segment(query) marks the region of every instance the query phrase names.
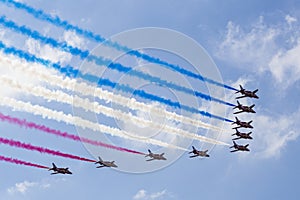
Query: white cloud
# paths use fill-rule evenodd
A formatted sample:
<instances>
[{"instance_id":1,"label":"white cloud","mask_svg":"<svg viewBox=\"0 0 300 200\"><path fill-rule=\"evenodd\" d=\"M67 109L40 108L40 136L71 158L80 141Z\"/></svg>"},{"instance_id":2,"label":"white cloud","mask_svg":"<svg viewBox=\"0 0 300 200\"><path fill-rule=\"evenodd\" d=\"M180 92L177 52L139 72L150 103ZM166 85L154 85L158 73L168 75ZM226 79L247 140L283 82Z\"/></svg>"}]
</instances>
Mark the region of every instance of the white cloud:
<instances>
[{"instance_id":1,"label":"white cloud","mask_svg":"<svg viewBox=\"0 0 300 200\"><path fill-rule=\"evenodd\" d=\"M51 47L48 45L41 45L38 41L31 39L27 39L25 43L29 53L36 55L38 57L49 60L53 62L67 63L71 60L72 56L71 54L67 53Z\"/></svg>"},{"instance_id":2,"label":"white cloud","mask_svg":"<svg viewBox=\"0 0 300 200\"><path fill-rule=\"evenodd\" d=\"M163 198L166 194L166 190L164 190L162 191L150 194L150 199L156 199Z\"/></svg>"},{"instance_id":3,"label":"white cloud","mask_svg":"<svg viewBox=\"0 0 300 200\"><path fill-rule=\"evenodd\" d=\"M286 86L290 85L296 81L300 79L300 56L299 58L300 52L300 40L299 40L296 45L292 48L288 50L284 51L284 50L279 51L276 55L273 56L268 65L270 71L275 78L281 85L282 82Z\"/></svg>"},{"instance_id":4,"label":"white cloud","mask_svg":"<svg viewBox=\"0 0 300 200\"><path fill-rule=\"evenodd\" d=\"M297 22L297 18L293 17L289 15L286 15L285 18L286 21L289 25L290 27L293 23Z\"/></svg>"},{"instance_id":5,"label":"white cloud","mask_svg":"<svg viewBox=\"0 0 300 200\"><path fill-rule=\"evenodd\" d=\"M46 190L53 186L53 185L57 185L59 182L63 182L67 180L64 178L50 179L46 178L48 179L43 179L39 181L29 181L25 180L25 181L19 183L15 183L15 185L6 189L7 194L11 196L14 195L26 195L28 192L40 190Z\"/></svg>"},{"instance_id":6,"label":"white cloud","mask_svg":"<svg viewBox=\"0 0 300 200\"><path fill-rule=\"evenodd\" d=\"M266 23L261 15L258 21L250 25L244 27L235 24L231 21L228 22L225 35L219 46L216 56L228 62L235 63L237 67L243 68L263 74L265 72L270 72L277 83L281 85L283 89L291 85L300 79L300 60L299 56L300 51L300 47L299 43L300 39L300 34L299 30L300 26L296 18L289 15L286 15L282 20L276 23Z\"/></svg>"},{"instance_id":7,"label":"white cloud","mask_svg":"<svg viewBox=\"0 0 300 200\"><path fill-rule=\"evenodd\" d=\"M133 199L135 200L144 199L146 196L146 191L143 189L139 190L134 196Z\"/></svg>"},{"instance_id":8,"label":"white cloud","mask_svg":"<svg viewBox=\"0 0 300 200\"><path fill-rule=\"evenodd\" d=\"M147 194L149 193L146 190L142 189L140 190L133 196L133 200L148 200L163 199L170 198L172 197L165 189L161 191L152 193Z\"/></svg>"},{"instance_id":9,"label":"white cloud","mask_svg":"<svg viewBox=\"0 0 300 200\"><path fill-rule=\"evenodd\" d=\"M255 119L255 131L253 134L254 139L253 148L257 157L264 158L279 157L286 146L287 146L288 142L294 141L298 138L300 134L299 128L300 113L300 109L294 113L277 117L262 115L258 115Z\"/></svg>"},{"instance_id":10,"label":"white cloud","mask_svg":"<svg viewBox=\"0 0 300 200\"><path fill-rule=\"evenodd\" d=\"M25 181L23 182L14 184L16 185L7 189L7 192L12 195L18 193L24 194L29 190L27 189L32 188L38 186L38 183L37 182L33 182Z\"/></svg>"},{"instance_id":11,"label":"white cloud","mask_svg":"<svg viewBox=\"0 0 300 200\"><path fill-rule=\"evenodd\" d=\"M258 21L252 25L250 30L245 30L240 26L235 24L231 21L228 22L227 27L227 31L223 40L219 46L217 56L222 59L232 62L237 63L239 67L244 67L244 64L247 64L251 69L259 67L263 67L263 63L265 63L273 54L276 48L276 44L274 40L280 33L280 29L276 29L275 27L271 27L267 26L264 22L263 17L260 17Z\"/></svg>"},{"instance_id":12,"label":"white cloud","mask_svg":"<svg viewBox=\"0 0 300 200\"><path fill-rule=\"evenodd\" d=\"M75 32L71 31L65 31L63 35L63 39L70 45L74 47L81 48L81 49L85 47L85 40L77 35Z\"/></svg>"}]
</instances>

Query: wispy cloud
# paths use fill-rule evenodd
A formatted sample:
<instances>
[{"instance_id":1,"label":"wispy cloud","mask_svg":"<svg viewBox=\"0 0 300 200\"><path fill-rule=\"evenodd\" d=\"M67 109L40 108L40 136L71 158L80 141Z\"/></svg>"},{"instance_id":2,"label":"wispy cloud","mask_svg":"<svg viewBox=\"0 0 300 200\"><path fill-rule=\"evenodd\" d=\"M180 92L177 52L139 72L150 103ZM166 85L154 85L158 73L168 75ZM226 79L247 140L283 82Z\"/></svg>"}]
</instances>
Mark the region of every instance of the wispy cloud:
<instances>
[{"instance_id":1,"label":"wispy cloud","mask_svg":"<svg viewBox=\"0 0 300 200\"><path fill-rule=\"evenodd\" d=\"M56 185L61 182L65 182L67 180L64 178L59 178L49 179L48 178L44 179L35 181L31 181L25 180L26 181L16 183L12 186L6 189L6 193L11 197L11 196L16 195L14 196L20 195L24 196L25 195L29 192L34 192L44 190L46 190Z\"/></svg>"},{"instance_id":2,"label":"wispy cloud","mask_svg":"<svg viewBox=\"0 0 300 200\"><path fill-rule=\"evenodd\" d=\"M152 193L150 193L143 189L139 190L133 197L133 200L149 200L164 199L173 198L173 196L168 192L164 188L164 190Z\"/></svg>"},{"instance_id":3,"label":"wispy cloud","mask_svg":"<svg viewBox=\"0 0 300 200\"><path fill-rule=\"evenodd\" d=\"M81 37L77 35L77 34L71 31L65 31L63 35L63 37L64 41L65 41L70 45L74 47L81 48L86 48L86 44L85 40Z\"/></svg>"},{"instance_id":4,"label":"wispy cloud","mask_svg":"<svg viewBox=\"0 0 300 200\"><path fill-rule=\"evenodd\" d=\"M283 115L278 117L263 115L257 115L255 122L255 133L252 135L255 139L253 145L252 145L256 152L255 153L256 157L263 158L280 157L281 153L285 148L288 144L290 142L297 140L300 134L299 128L300 128L299 124L300 116L300 110L295 112L288 115Z\"/></svg>"},{"instance_id":5,"label":"wispy cloud","mask_svg":"<svg viewBox=\"0 0 300 200\"><path fill-rule=\"evenodd\" d=\"M29 53L36 55L38 57L45 59L50 60L53 62L67 63L71 60L72 56L68 53L60 51L61 50L55 49L53 48L48 45L43 45L37 41L33 39L27 39L25 43Z\"/></svg>"},{"instance_id":6,"label":"wispy cloud","mask_svg":"<svg viewBox=\"0 0 300 200\"><path fill-rule=\"evenodd\" d=\"M300 60L299 56L300 50L300 34L299 30L300 26L296 17L289 15L285 15L279 21L270 23L265 21L263 16L260 16L258 20L249 26L238 25L231 21L228 22L224 36L218 47L216 55L219 58L233 64L238 67L260 72L261 75L264 72L270 72L278 84L280 84L283 89L291 85L296 81L299 80L300 74Z\"/></svg>"},{"instance_id":7,"label":"wispy cloud","mask_svg":"<svg viewBox=\"0 0 300 200\"><path fill-rule=\"evenodd\" d=\"M29 190L35 188L42 189L46 189L52 186L50 185L52 184L44 182L42 183L37 182L23 181L24 182L17 183L13 186L7 189L7 193L11 195L20 194L25 195L28 191Z\"/></svg>"}]
</instances>

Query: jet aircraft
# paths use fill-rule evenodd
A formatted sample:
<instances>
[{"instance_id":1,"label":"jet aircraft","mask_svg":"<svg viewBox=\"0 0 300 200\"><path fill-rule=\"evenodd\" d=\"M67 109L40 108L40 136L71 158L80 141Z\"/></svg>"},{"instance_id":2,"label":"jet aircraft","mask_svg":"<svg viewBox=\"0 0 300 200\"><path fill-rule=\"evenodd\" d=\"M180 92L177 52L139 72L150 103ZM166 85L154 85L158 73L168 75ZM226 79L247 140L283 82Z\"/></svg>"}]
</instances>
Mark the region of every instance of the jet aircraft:
<instances>
[{"instance_id":1,"label":"jet aircraft","mask_svg":"<svg viewBox=\"0 0 300 200\"><path fill-rule=\"evenodd\" d=\"M243 145L239 145L234 142L236 141L233 141L234 145L229 148L233 148L235 149L229 152L245 151L250 151L248 148L249 144Z\"/></svg>"},{"instance_id":2,"label":"jet aircraft","mask_svg":"<svg viewBox=\"0 0 300 200\"><path fill-rule=\"evenodd\" d=\"M252 124L251 126L252 120L248 122L245 122L241 121L236 117L235 116L236 120L236 121L231 124L236 124L239 126L237 127L232 128L232 129L241 128L253 128Z\"/></svg>"},{"instance_id":3,"label":"jet aircraft","mask_svg":"<svg viewBox=\"0 0 300 200\"><path fill-rule=\"evenodd\" d=\"M243 133L238 130L238 128L234 128L236 129L236 133L232 134L232 136L236 135L238 137L233 139L233 140L244 139L254 139L250 136L252 132L247 133Z\"/></svg>"},{"instance_id":4,"label":"jet aircraft","mask_svg":"<svg viewBox=\"0 0 300 200\"><path fill-rule=\"evenodd\" d=\"M238 114L244 112L252 113L256 113L253 109L253 107L256 105L254 104L250 106L245 106L239 103L241 102L237 101L238 105L233 108L234 109L238 108L240 111L235 112L232 114Z\"/></svg>"},{"instance_id":5,"label":"jet aircraft","mask_svg":"<svg viewBox=\"0 0 300 200\"><path fill-rule=\"evenodd\" d=\"M160 160L167 160L163 155L165 154L163 153L159 154L155 154L151 152L152 151L148 149L149 154L148 154L144 157L149 157L151 158L145 161Z\"/></svg>"},{"instance_id":6,"label":"jet aircraft","mask_svg":"<svg viewBox=\"0 0 300 200\"><path fill-rule=\"evenodd\" d=\"M103 161L100 156L98 156L99 160L100 161L95 162L95 164L99 164L101 165L96 167L98 168L107 167L118 167L115 163L115 161Z\"/></svg>"},{"instance_id":7,"label":"jet aircraft","mask_svg":"<svg viewBox=\"0 0 300 200\"><path fill-rule=\"evenodd\" d=\"M235 93L240 93L244 96L236 97L236 99L238 99L246 97L259 99L259 98L256 94L256 92L259 90L257 89L253 91L251 91L245 90L240 84L240 90Z\"/></svg>"},{"instance_id":8,"label":"jet aircraft","mask_svg":"<svg viewBox=\"0 0 300 200\"><path fill-rule=\"evenodd\" d=\"M68 168L57 168L57 166L53 163L52 162L53 167L48 169L50 170L48 171L52 170L55 172L51 173L51 175L58 174L72 174L71 170L70 172Z\"/></svg>"},{"instance_id":9,"label":"jet aircraft","mask_svg":"<svg viewBox=\"0 0 300 200\"><path fill-rule=\"evenodd\" d=\"M198 156L203 157L211 157L207 154L208 150L202 151L198 150L193 146L191 147L194 149L190 152L189 153L189 154L193 153L195 155L191 155L190 158L193 158Z\"/></svg>"}]
</instances>

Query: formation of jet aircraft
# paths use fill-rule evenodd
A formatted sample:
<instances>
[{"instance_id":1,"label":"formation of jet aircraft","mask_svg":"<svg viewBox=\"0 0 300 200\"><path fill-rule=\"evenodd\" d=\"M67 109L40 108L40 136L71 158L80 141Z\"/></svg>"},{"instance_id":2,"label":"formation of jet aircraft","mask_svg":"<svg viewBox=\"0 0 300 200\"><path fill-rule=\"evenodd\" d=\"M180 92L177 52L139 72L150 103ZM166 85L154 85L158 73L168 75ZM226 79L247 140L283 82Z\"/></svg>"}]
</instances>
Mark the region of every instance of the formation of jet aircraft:
<instances>
[{"instance_id":1,"label":"formation of jet aircraft","mask_svg":"<svg viewBox=\"0 0 300 200\"><path fill-rule=\"evenodd\" d=\"M235 117L236 121L231 124L237 124L237 127L231 128L236 130L236 132L231 136L237 136L231 140L233 140L233 146L229 147L231 148L235 148L229 152L246 151L250 151L249 147L248 149L249 144L244 145L240 145L235 142L235 140L245 139L249 139L252 140L251 134L252 132L245 133L239 131L239 128L254 128L251 124L253 120L246 122L247 121L242 121L237 117ZM240 110L232 114L249 113L257 113L252 108L256 105L255 104L248 106L243 105L238 101L237 100L237 105L232 109L236 109ZM235 93L241 93L243 96L236 97L236 99L244 98L245 97L254 98L258 99L259 97L255 93L259 90L258 89L251 91L245 90L240 84L240 90ZM199 157L210 157L209 153L208 155L208 150L197 150L193 145L192 147L192 151L189 152L189 154L194 154L189 156L190 158ZM72 172L68 169L70 168L58 168L53 162L52 164L52 168L48 168L49 171L53 171L54 172L50 174L52 175L57 174L72 174ZM94 163L100 165L96 167L98 168L107 167L113 167L117 168L118 167L115 163L115 161L106 161L102 160L100 156L98 156L98 161ZM164 157L164 153L158 154L152 153L150 149L148 149L148 154L145 155L145 157L151 157L145 161L161 160L168 160Z\"/></svg>"},{"instance_id":2,"label":"formation of jet aircraft","mask_svg":"<svg viewBox=\"0 0 300 200\"><path fill-rule=\"evenodd\" d=\"M249 144L245 145L240 145L235 142L235 140L244 139L254 139L250 136L252 132L246 133L241 132L237 129L242 128L251 128L252 130L253 126L251 125L252 121L253 120L246 122L247 121L242 121L236 117L235 116L236 121L232 123L232 125L236 123L237 127L232 128L236 130L236 133L232 134L232 136L237 136L237 137L232 139L234 145L229 148L233 148L235 149L229 152L246 151L250 151L249 147L248 149ZM244 98L246 98L244 97L259 99L259 98L256 93L259 90L257 89L253 91L249 91L245 89L240 85L240 90L235 93L240 93L243 95L235 98L237 99ZM237 100L237 104L239 104L232 109L239 109L239 111L232 113L234 114L247 113L256 113L253 109L255 105L255 104L248 106L243 105L238 101Z\"/></svg>"}]
</instances>

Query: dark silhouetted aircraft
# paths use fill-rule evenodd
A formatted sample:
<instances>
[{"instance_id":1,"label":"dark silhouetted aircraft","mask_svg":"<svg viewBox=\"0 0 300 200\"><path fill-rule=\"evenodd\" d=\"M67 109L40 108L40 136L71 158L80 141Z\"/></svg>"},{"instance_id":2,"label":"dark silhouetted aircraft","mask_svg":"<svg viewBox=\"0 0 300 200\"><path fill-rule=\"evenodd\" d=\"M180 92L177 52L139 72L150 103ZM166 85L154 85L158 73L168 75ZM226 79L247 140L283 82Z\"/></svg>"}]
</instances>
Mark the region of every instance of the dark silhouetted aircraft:
<instances>
[{"instance_id":1,"label":"dark silhouetted aircraft","mask_svg":"<svg viewBox=\"0 0 300 200\"><path fill-rule=\"evenodd\" d=\"M249 91L245 90L240 84L240 90L235 93L240 93L244 96L237 97L236 99L238 99L246 97L259 99L259 98L256 94L256 92L259 90L257 89L253 91Z\"/></svg>"},{"instance_id":2,"label":"dark silhouetted aircraft","mask_svg":"<svg viewBox=\"0 0 300 200\"><path fill-rule=\"evenodd\" d=\"M246 146L242 145L239 145L234 142L236 141L233 141L234 145L229 148L233 148L235 149L229 152L243 151L250 151L247 147L250 145L248 144L244 145Z\"/></svg>"},{"instance_id":3,"label":"dark silhouetted aircraft","mask_svg":"<svg viewBox=\"0 0 300 200\"><path fill-rule=\"evenodd\" d=\"M235 116L236 120L236 121L231 124L236 124L239 126L237 127L232 128L232 129L241 128L253 128L252 124L251 126L252 120L248 122L245 122L241 121L236 117Z\"/></svg>"},{"instance_id":4,"label":"dark silhouetted aircraft","mask_svg":"<svg viewBox=\"0 0 300 200\"><path fill-rule=\"evenodd\" d=\"M238 108L240 111L238 111L232 114L238 114L244 112L252 113L256 113L253 109L253 107L256 105L254 104L250 106L245 106L239 103L241 102L237 101L238 105L233 108L234 109Z\"/></svg>"},{"instance_id":5,"label":"dark silhouetted aircraft","mask_svg":"<svg viewBox=\"0 0 300 200\"><path fill-rule=\"evenodd\" d=\"M99 161L95 162L95 164L99 164L101 165L96 167L98 168L107 167L118 167L114 162L116 161L103 161L99 155L98 159L99 157Z\"/></svg>"},{"instance_id":6,"label":"dark silhouetted aircraft","mask_svg":"<svg viewBox=\"0 0 300 200\"><path fill-rule=\"evenodd\" d=\"M197 157L197 156L204 157L211 157L207 154L208 150L202 151L198 150L193 146L192 145L193 150L190 152L189 153L189 154L193 153L195 155L190 156L190 158Z\"/></svg>"},{"instance_id":7,"label":"dark silhouetted aircraft","mask_svg":"<svg viewBox=\"0 0 300 200\"><path fill-rule=\"evenodd\" d=\"M236 135L238 137L233 139L233 140L244 139L254 139L250 136L252 132L247 133L243 133L239 132L238 128L234 128L236 129L236 133L232 134L232 136Z\"/></svg>"},{"instance_id":8,"label":"dark silhouetted aircraft","mask_svg":"<svg viewBox=\"0 0 300 200\"><path fill-rule=\"evenodd\" d=\"M167 160L163 155L165 154L163 153L159 154L155 154L151 152L152 151L148 149L149 154L148 154L144 157L148 157L152 158L145 161L160 160Z\"/></svg>"},{"instance_id":9,"label":"dark silhouetted aircraft","mask_svg":"<svg viewBox=\"0 0 300 200\"><path fill-rule=\"evenodd\" d=\"M68 168L57 168L55 164L53 163L52 162L53 167L48 169L50 170L48 171L52 170L55 172L51 173L51 175L56 174L72 174L72 172L70 172Z\"/></svg>"}]
</instances>

